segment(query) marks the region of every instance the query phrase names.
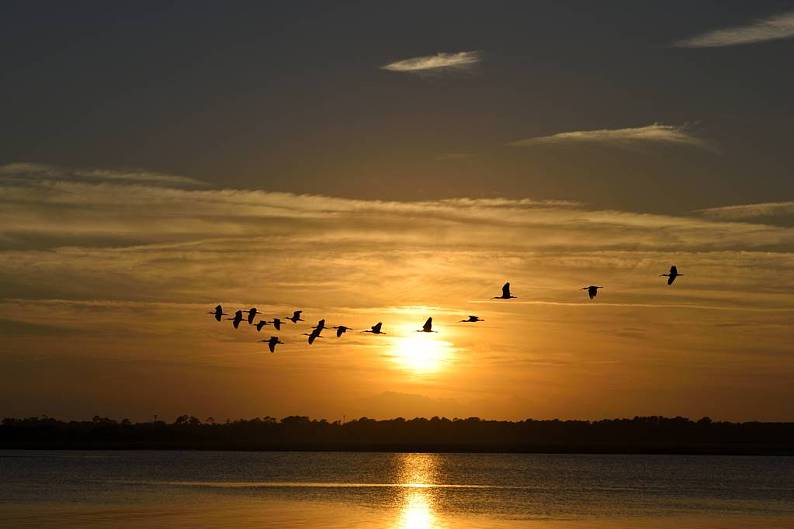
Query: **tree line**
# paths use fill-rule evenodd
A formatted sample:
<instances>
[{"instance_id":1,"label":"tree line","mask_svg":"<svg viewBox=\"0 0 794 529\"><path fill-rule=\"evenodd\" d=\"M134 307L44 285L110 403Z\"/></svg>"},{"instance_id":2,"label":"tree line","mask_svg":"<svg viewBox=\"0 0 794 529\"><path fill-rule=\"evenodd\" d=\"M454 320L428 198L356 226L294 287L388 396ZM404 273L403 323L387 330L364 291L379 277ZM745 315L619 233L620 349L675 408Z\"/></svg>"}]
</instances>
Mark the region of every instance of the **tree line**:
<instances>
[{"instance_id":1,"label":"tree line","mask_svg":"<svg viewBox=\"0 0 794 529\"><path fill-rule=\"evenodd\" d=\"M713 421L707 417L695 421L682 417L669 418L656 416L591 421L577 420L543 420L501 421L476 418L450 419L444 417L378 420L364 417L346 422L313 419L303 416L291 416L280 419L269 417L220 422L183 415L171 423L158 420L143 422L96 417L89 421L63 421L48 417L6 418L0 424L0 448L33 449L186 449L209 450L321 450L388 451L623 453L738 454L773 454L794 455L794 422L733 422Z\"/></svg>"}]
</instances>

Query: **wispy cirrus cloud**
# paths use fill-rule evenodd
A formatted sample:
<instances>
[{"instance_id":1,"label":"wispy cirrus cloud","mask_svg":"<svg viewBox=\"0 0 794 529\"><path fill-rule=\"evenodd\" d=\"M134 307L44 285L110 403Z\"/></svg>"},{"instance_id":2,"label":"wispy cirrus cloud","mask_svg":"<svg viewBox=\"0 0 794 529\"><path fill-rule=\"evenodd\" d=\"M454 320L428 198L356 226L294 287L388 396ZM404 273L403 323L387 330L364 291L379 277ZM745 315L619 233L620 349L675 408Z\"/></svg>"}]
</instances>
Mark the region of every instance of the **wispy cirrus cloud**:
<instances>
[{"instance_id":1,"label":"wispy cirrus cloud","mask_svg":"<svg viewBox=\"0 0 794 529\"><path fill-rule=\"evenodd\" d=\"M762 217L794 216L794 201L787 201L783 202L773 202L749 204L725 206L698 210L698 212L708 217L729 220L745 220Z\"/></svg>"},{"instance_id":2,"label":"wispy cirrus cloud","mask_svg":"<svg viewBox=\"0 0 794 529\"><path fill-rule=\"evenodd\" d=\"M73 168L66 168L47 164L24 162L8 163L0 166L0 182L8 183L38 181L63 181L97 183L102 182L128 183L135 184L181 186L204 186L204 182L192 178L138 169L119 170Z\"/></svg>"},{"instance_id":3,"label":"wispy cirrus cloud","mask_svg":"<svg viewBox=\"0 0 794 529\"><path fill-rule=\"evenodd\" d=\"M794 37L794 10L778 15L758 20L746 25L711 31L675 42L675 47L701 48L708 47L722 47L749 44L774 40L786 39Z\"/></svg>"},{"instance_id":4,"label":"wispy cirrus cloud","mask_svg":"<svg viewBox=\"0 0 794 529\"><path fill-rule=\"evenodd\" d=\"M426 73L468 69L480 62L482 58L481 52L477 51L461 51L463 52L449 53L440 52L434 55L415 57L401 60L387 64L381 67L382 69L395 72L408 73Z\"/></svg>"},{"instance_id":5,"label":"wispy cirrus cloud","mask_svg":"<svg viewBox=\"0 0 794 529\"><path fill-rule=\"evenodd\" d=\"M705 148L710 148L707 142L688 132L684 126L677 126L654 123L650 125L632 128L585 130L564 132L546 136L534 137L512 141L508 145L518 147L541 145L570 144L593 144L629 148L640 146L644 144L655 144L681 145Z\"/></svg>"},{"instance_id":6,"label":"wispy cirrus cloud","mask_svg":"<svg viewBox=\"0 0 794 529\"><path fill-rule=\"evenodd\" d=\"M237 189L196 189L164 185L131 184L126 181L77 182L66 179L32 179L9 182L0 177L0 241L8 248L75 246L132 246L247 237L282 241L286 232L292 244L302 241L315 245L319 241L374 245L400 240L413 245L454 248L462 244L474 248L544 250L574 246L616 250L629 248L664 249L669 248L711 250L769 246L794 247L794 231L778 227L736 222L724 222L699 216L685 217L596 209L569 201L495 198L461 198L412 202L366 200Z\"/></svg>"}]
</instances>

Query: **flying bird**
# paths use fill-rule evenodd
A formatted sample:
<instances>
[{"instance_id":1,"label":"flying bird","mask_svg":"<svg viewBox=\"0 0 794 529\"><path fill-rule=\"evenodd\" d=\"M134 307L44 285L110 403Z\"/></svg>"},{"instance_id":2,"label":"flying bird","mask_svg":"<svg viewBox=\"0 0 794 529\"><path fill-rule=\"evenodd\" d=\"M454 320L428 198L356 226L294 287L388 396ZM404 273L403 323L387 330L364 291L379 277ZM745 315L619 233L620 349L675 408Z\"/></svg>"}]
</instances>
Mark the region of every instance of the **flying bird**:
<instances>
[{"instance_id":1,"label":"flying bird","mask_svg":"<svg viewBox=\"0 0 794 529\"><path fill-rule=\"evenodd\" d=\"M238 328L240 323L243 319L243 311L241 310L237 310L233 318L228 319L226 320L231 320L233 323L234 328L236 329Z\"/></svg>"},{"instance_id":2,"label":"flying bird","mask_svg":"<svg viewBox=\"0 0 794 529\"><path fill-rule=\"evenodd\" d=\"M308 343L311 345L317 338L321 337L320 335L322 331L322 329L318 327L313 329L311 333L304 333L304 335L308 336Z\"/></svg>"},{"instance_id":3,"label":"flying bird","mask_svg":"<svg viewBox=\"0 0 794 529\"><path fill-rule=\"evenodd\" d=\"M249 325L253 324L253 321L258 313L258 311L256 308L252 308L248 310L248 314L247 319Z\"/></svg>"},{"instance_id":4,"label":"flying bird","mask_svg":"<svg viewBox=\"0 0 794 529\"><path fill-rule=\"evenodd\" d=\"M223 315L227 315L229 314L223 312L223 309L221 305L217 305L214 310L215 311L210 311L207 313L212 314L213 314L215 319L220 322L222 318Z\"/></svg>"},{"instance_id":5,"label":"flying bird","mask_svg":"<svg viewBox=\"0 0 794 529\"><path fill-rule=\"evenodd\" d=\"M422 329L417 330L416 332L422 332L426 333L437 332L432 330L432 317L429 317L424 324Z\"/></svg>"},{"instance_id":6,"label":"flying bird","mask_svg":"<svg viewBox=\"0 0 794 529\"><path fill-rule=\"evenodd\" d=\"M381 331L382 326L382 322L378 322L378 323L372 326L370 330L366 330L362 332L364 332L376 334L387 334Z\"/></svg>"},{"instance_id":7,"label":"flying bird","mask_svg":"<svg viewBox=\"0 0 794 529\"><path fill-rule=\"evenodd\" d=\"M349 327L342 325L338 326L334 326L333 328L336 329L336 335L337 337L341 337L344 333L351 329Z\"/></svg>"},{"instance_id":8,"label":"flying bird","mask_svg":"<svg viewBox=\"0 0 794 529\"><path fill-rule=\"evenodd\" d=\"M486 321L482 319L475 315L470 315L469 314L468 319L462 320L459 321L461 322L472 323L477 322Z\"/></svg>"},{"instance_id":9,"label":"flying bird","mask_svg":"<svg viewBox=\"0 0 794 529\"><path fill-rule=\"evenodd\" d=\"M284 318L293 322L293 323L297 323L299 321L303 321L305 320L301 319L302 310L295 310L292 315L293 316Z\"/></svg>"},{"instance_id":10,"label":"flying bird","mask_svg":"<svg viewBox=\"0 0 794 529\"><path fill-rule=\"evenodd\" d=\"M276 330L280 330L281 328L281 320L278 318L274 318L271 322Z\"/></svg>"},{"instance_id":11,"label":"flying bird","mask_svg":"<svg viewBox=\"0 0 794 529\"><path fill-rule=\"evenodd\" d=\"M265 320L261 320L256 324L256 328L257 332L261 331L261 328L269 323Z\"/></svg>"},{"instance_id":12,"label":"flying bird","mask_svg":"<svg viewBox=\"0 0 794 529\"><path fill-rule=\"evenodd\" d=\"M587 287L583 287L582 290L586 290L590 300L594 299L597 295L598 293L598 289L604 288L605 287L592 285Z\"/></svg>"},{"instance_id":13,"label":"flying bird","mask_svg":"<svg viewBox=\"0 0 794 529\"><path fill-rule=\"evenodd\" d=\"M278 344L282 344L285 342L280 341L278 337L274 336L272 336L267 340L260 340L263 342L267 343L270 351L271 353L275 352L276 345Z\"/></svg>"},{"instance_id":14,"label":"flying bird","mask_svg":"<svg viewBox=\"0 0 794 529\"><path fill-rule=\"evenodd\" d=\"M668 277L667 284L668 285L672 285L675 280L678 276L682 276L685 274L682 274L678 273L676 265L672 265L668 274L661 274L660 277Z\"/></svg>"},{"instance_id":15,"label":"flying bird","mask_svg":"<svg viewBox=\"0 0 794 529\"><path fill-rule=\"evenodd\" d=\"M517 298L517 296L515 296L511 295L510 288L510 284L511 283L507 282L503 285L502 290L502 294L501 296L497 296L491 299L508 299Z\"/></svg>"}]
</instances>

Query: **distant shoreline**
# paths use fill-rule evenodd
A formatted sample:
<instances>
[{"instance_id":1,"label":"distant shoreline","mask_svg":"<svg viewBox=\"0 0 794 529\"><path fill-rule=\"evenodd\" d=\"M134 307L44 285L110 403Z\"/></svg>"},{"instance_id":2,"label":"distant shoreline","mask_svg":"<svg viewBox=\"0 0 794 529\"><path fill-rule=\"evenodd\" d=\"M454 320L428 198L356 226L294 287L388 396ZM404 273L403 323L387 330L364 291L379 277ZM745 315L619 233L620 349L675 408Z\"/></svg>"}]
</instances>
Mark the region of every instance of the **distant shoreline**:
<instances>
[{"instance_id":1,"label":"distant shoreline","mask_svg":"<svg viewBox=\"0 0 794 529\"><path fill-rule=\"evenodd\" d=\"M716 422L706 418L695 421L684 418L644 417L595 421L562 421L558 420L494 421L475 418L461 419L431 418L376 420L363 418L343 423L292 416L280 420L268 417L216 423L210 419L203 422L192 416L182 416L172 423L157 421L139 423L96 417L90 421L62 421L45 417L19 419L7 418L0 423L0 449L39 450L136 450L269 451L499 453L566 454L685 455L794 455L794 423L786 422Z\"/></svg>"}]
</instances>

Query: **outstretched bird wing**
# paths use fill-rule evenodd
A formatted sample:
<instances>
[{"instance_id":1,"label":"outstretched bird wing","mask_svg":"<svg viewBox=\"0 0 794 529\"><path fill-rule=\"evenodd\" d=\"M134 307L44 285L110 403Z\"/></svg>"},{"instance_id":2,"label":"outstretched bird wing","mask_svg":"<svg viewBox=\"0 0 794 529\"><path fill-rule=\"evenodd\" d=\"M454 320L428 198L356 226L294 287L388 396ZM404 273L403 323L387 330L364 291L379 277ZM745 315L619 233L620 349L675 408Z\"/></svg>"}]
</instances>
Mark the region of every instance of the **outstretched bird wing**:
<instances>
[{"instance_id":1,"label":"outstretched bird wing","mask_svg":"<svg viewBox=\"0 0 794 529\"><path fill-rule=\"evenodd\" d=\"M511 297L510 288L510 284L511 283L507 282L503 285L502 290L502 297L507 298Z\"/></svg>"},{"instance_id":2,"label":"outstretched bird wing","mask_svg":"<svg viewBox=\"0 0 794 529\"><path fill-rule=\"evenodd\" d=\"M423 332L431 332L432 330L432 317L429 317L423 326Z\"/></svg>"},{"instance_id":3,"label":"outstretched bird wing","mask_svg":"<svg viewBox=\"0 0 794 529\"><path fill-rule=\"evenodd\" d=\"M371 327L372 332L377 333L381 332L382 322L378 322L378 323Z\"/></svg>"}]
</instances>

